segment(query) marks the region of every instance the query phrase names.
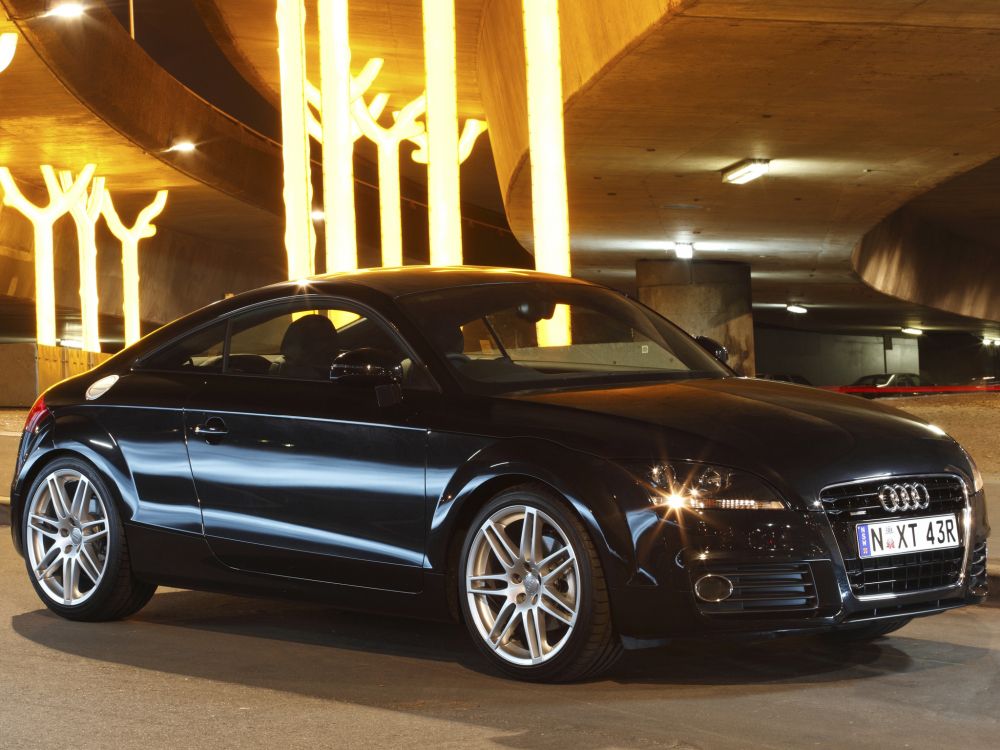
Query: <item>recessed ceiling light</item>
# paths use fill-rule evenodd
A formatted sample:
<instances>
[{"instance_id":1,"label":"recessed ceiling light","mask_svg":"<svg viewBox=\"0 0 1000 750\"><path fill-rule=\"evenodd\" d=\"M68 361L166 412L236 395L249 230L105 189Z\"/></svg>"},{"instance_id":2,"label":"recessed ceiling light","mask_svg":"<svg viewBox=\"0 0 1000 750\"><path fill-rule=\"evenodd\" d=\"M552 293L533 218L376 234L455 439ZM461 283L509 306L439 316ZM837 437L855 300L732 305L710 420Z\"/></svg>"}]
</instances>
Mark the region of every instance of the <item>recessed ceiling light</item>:
<instances>
[{"instance_id":1,"label":"recessed ceiling light","mask_svg":"<svg viewBox=\"0 0 1000 750\"><path fill-rule=\"evenodd\" d=\"M311 213L311 217L313 221L320 222L325 219L325 214L323 210L319 209L314 209Z\"/></svg>"},{"instance_id":2,"label":"recessed ceiling light","mask_svg":"<svg viewBox=\"0 0 1000 750\"><path fill-rule=\"evenodd\" d=\"M675 243L673 248L676 256L679 259L689 259L693 258L694 249L692 244L688 243Z\"/></svg>"},{"instance_id":3,"label":"recessed ceiling light","mask_svg":"<svg viewBox=\"0 0 1000 750\"><path fill-rule=\"evenodd\" d=\"M910 327L904 327L900 329L902 333L910 335L918 336L923 334L923 330L918 328Z\"/></svg>"},{"instance_id":4,"label":"recessed ceiling light","mask_svg":"<svg viewBox=\"0 0 1000 750\"><path fill-rule=\"evenodd\" d=\"M770 160L764 159L747 159L733 165L722 172L723 181L733 184L742 185L760 177L768 173L769 169Z\"/></svg>"},{"instance_id":5,"label":"recessed ceiling light","mask_svg":"<svg viewBox=\"0 0 1000 750\"><path fill-rule=\"evenodd\" d=\"M175 142L166 152L190 153L196 150L196 144L190 141L184 140Z\"/></svg>"},{"instance_id":6,"label":"recessed ceiling light","mask_svg":"<svg viewBox=\"0 0 1000 750\"><path fill-rule=\"evenodd\" d=\"M66 2L55 6L43 15L50 17L55 17L67 19L78 18L84 14L86 9L82 3L70 2Z\"/></svg>"},{"instance_id":7,"label":"recessed ceiling light","mask_svg":"<svg viewBox=\"0 0 1000 750\"><path fill-rule=\"evenodd\" d=\"M804 314L808 312L808 309L804 306L797 304L787 304L785 308L787 312L795 314Z\"/></svg>"}]
</instances>

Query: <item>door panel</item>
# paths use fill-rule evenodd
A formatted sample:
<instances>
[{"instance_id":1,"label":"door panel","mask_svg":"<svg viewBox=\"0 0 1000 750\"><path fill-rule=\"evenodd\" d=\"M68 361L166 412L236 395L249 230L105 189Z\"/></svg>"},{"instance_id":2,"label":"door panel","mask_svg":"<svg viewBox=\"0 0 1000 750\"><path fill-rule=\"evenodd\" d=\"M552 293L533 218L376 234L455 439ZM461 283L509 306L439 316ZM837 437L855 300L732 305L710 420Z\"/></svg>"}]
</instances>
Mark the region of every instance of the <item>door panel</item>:
<instances>
[{"instance_id":1,"label":"door panel","mask_svg":"<svg viewBox=\"0 0 1000 750\"><path fill-rule=\"evenodd\" d=\"M405 591L419 591L423 558L425 520L424 501L425 431L409 425L405 407L379 408L373 389L348 387L326 382L305 382L223 375L211 378L185 415L189 454L209 543L223 562L245 570Z\"/></svg>"}]
</instances>

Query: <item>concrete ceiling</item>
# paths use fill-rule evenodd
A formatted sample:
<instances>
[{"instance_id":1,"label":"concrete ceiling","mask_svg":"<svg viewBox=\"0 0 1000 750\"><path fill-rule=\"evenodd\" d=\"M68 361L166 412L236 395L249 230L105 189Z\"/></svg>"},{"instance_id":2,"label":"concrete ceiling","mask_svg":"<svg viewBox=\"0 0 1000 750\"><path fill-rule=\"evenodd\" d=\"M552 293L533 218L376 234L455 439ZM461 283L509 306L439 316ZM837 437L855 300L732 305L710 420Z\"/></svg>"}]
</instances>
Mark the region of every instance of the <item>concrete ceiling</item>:
<instances>
[{"instance_id":1,"label":"concrete ceiling","mask_svg":"<svg viewBox=\"0 0 1000 750\"><path fill-rule=\"evenodd\" d=\"M1000 156L1000 5L994 0L768 0L628 0L629 6L649 5L665 15L580 87L567 93L566 125L575 273L625 287L632 283L635 260L662 255L667 241L695 242L698 256L751 263L757 319L779 325L805 325L782 311L786 301L805 302L814 312L806 318L812 327L884 329L907 324L948 328L975 328L976 322L890 298L863 285L850 265L851 252L865 232L905 203L924 195L923 210L947 213L961 236L987 238L993 225L964 226L977 221L996 222L997 212L982 200L978 209L964 208L958 189L939 206L929 190ZM399 93L398 104L422 90L422 36L418 0L351 0L351 33L356 63L376 54L387 60L378 88ZM273 101L278 82L273 0L197 0L235 65ZM497 119L482 102L482 16L492 8L487 0L458 0L460 102L463 113ZM531 246L530 169L524 153L497 154L498 159L524 163L501 186L510 225L524 245ZM772 174L746 186L723 185L719 170L747 157L772 159ZM622 7L609 0L563 1L562 14L592 12L591 29ZM574 33L586 33L589 24L575 21L563 27L563 58L574 56ZM988 173L978 172L986 181L957 182L965 196L991 188ZM318 36L310 25L313 67Z\"/></svg>"},{"instance_id":2,"label":"concrete ceiling","mask_svg":"<svg viewBox=\"0 0 1000 750\"><path fill-rule=\"evenodd\" d=\"M653 28L566 103L566 127L575 270L582 276L628 280L634 259L655 256L667 241L694 242L700 257L747 261L753 268L758 320L782 322L772 308L792 299L818 307L876 307L870 321L952 326L953 318L880 303L859 284L850 267L850 254L861 236L887 214L944 181L1000 154L995 132L1000 122L1000 5L990 0L901 0L890 2L735 2L704 0L691 3ZM511 226L523 242L531 243L530 169L520 169L504 187ZM722 183L720 170L747 157L773 159L771 175L742 187Z\"/></svg>"}]
</instances>

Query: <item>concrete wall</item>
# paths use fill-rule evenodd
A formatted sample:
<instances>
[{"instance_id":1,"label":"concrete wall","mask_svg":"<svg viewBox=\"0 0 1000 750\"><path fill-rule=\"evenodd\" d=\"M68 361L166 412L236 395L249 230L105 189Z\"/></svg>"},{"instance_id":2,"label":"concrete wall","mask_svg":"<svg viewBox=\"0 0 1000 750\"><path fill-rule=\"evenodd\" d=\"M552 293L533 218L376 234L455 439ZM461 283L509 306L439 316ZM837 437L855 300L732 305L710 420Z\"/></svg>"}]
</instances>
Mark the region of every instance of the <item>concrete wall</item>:
<instances>
[{"instance_id":1,"label":"concrete wall","mask_svg":"<svg viewBox=\"0 0 1000 750\"><path fill-rule=\"evenodd\" d=\"M741 263L709 261L643 260L637 262L637 286L640 301L671 320L693 336L707 336L723 344L729 351L729 365L739 373L752 376L755 372L754 333L751 300L750 273L749 266Z\"/></svg>"},{"instance_id":2,"label":"concrete wall","mask_svg":"<svg viewBox=\"0 0 1000 750\"><path fill-rule=\"evenodd\" d=\"M802 375L814 385L843 385L852 383L861 376L886 372L920 372L920 362L917 339L910 337L890 337L892 349L886 349L884 337L876 336L832 334L759 327L755 331L757 371L764 373L782 373Z\"/></svg>"}]
</instances>

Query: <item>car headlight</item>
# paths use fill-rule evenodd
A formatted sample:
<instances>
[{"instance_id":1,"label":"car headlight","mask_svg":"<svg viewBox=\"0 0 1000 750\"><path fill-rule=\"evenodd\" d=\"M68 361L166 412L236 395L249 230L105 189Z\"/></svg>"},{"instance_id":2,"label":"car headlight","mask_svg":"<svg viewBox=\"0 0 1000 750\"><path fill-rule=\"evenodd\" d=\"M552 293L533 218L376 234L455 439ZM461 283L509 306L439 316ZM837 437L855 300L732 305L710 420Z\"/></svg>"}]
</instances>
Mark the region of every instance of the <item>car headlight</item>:
<instances>
[{"instance_id":1,"label":"car headlight","mask_svg":"<svg viewBox=\"0 0 1000 750\"><path fill-rule=\"evenodd\" d=\"M705 464L676 462L658 464L650 467L645 478L650 486L650 501L654 506L677 510L687 509L694 510L718 509L723 510L781 510L787 507L786 503L764 482L751 474L733 469Z\"/></svg>"},{"instance_id":2,"label":"car headlight","mask_svg":"<svg viewBox=\"0 0 1000 750\"><path fill-rule=\"evenodd\" d=\"M972 494L976 494L984 489L984 479L976 463L970 454L963 448L963 452L969 463L973 482L973 490Z\"/></svg>"}]
</instances>

